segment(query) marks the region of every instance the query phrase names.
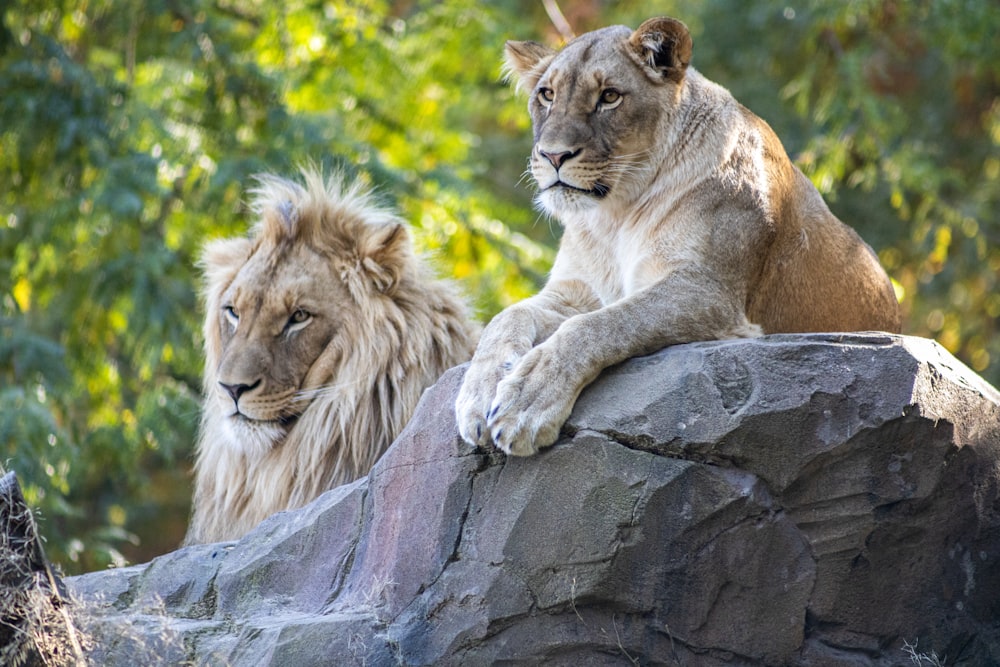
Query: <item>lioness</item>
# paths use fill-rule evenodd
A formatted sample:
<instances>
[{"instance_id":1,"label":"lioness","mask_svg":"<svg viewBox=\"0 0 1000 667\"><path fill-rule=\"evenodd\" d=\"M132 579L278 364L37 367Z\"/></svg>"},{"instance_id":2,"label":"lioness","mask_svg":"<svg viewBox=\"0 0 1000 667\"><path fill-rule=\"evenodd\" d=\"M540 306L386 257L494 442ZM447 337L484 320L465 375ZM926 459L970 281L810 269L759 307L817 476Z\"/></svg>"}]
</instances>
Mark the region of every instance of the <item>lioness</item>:
<instances>
[{"instance_id":1,"label":"lioness","mask_svg":"<svg viewBox=\"0 0 1000 667\"><path fill-rule=\"evenodd\" d=\"M672 18L653 18L634 31L624 26L604 28L576 38L559 53L535 42L507 42L506 65L528 96L535 137L529 165L539 188L538 205L561 222L565 231L548 281L542 292L499 313L485 329L455 404L461 437L478 446L494 445L509 454L529 455L553 443L582 389L609 365L677 343L787 332L875 330L899 331L901 318L892 286L871 248L830 212L814 186L792 163L769 125L735 101L729 92L689 67L693 45L687 26Z\"/></svg>"},{"instance_id":2,"label":"lioness","mask_svg":"<svg viewBox=\"0 0 1000 667\"><path fill-rule=\"evenodd\" d=\"M407 422L420 396L447 369L470 358L478 335L462 300L447 282L436 279L413 251L407 226L393 213L376 205L361 185L305 169L302 184L271 175L260 176L251 202L257 221L250 236L213 241L206 246L203 258L206 280L204 403L196 463L194 509L185 544L237 539L273 512L302 506L330 488L365 475Z\"/></svg>"}]
</instances>

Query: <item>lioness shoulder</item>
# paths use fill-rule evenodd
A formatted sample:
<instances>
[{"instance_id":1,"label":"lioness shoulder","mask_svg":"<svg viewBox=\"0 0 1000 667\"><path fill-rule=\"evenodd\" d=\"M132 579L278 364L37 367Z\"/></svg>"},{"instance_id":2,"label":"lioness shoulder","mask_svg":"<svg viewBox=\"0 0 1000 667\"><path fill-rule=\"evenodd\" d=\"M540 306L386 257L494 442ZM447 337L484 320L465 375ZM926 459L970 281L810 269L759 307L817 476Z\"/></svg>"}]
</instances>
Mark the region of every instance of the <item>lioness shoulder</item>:
<instances>
[{"instance_id":1,"label":"lioness shoulder","mask_svg":"<svg viewBox=\"0 0 1000 667\"><path fill-rule=\"evenodd\" d=\"M535 42L507 42L507 67L528 97L534 132L530 166L538 188L537 203L565 227L560 247L547 286L538 294L503 311L487 326L457 398L456 413L461 435L472 444L497 447L511 454L530 454L554 442L580 391L609 365L677 343L782 332L900 330L900 314L893 287L872 249L832 214L810 181L793 165L771 127L690 66L692 42L687 26L673 18L654 18L634 30L618 25L582 35L557 52Z\"/></svg>"}]
</instances>

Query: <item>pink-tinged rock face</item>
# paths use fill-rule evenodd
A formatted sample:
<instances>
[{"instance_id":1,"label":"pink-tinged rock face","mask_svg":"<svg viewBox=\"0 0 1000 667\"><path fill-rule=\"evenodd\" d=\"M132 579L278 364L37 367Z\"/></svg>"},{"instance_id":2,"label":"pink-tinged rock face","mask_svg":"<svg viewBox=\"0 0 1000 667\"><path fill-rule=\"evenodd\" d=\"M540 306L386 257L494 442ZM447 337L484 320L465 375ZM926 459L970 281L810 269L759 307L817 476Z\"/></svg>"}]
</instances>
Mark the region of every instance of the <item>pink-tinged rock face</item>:
<instances>
[{"instance_id":1,"label":"pink-tinged rock face","mask_svg":"<svg viewBox=\"0 0 1000 667\"><path fill-rule=\"evenodd\" d=\"M991 664L1000 653L995 619L1000 617L1000 489L1000 394L930 340L877 334L775 336L677 346L612 367L582 394L558 444L528 460L466 448L457 436L452 407L463 370L452 370L424 396L413 421L366 479L328 493L304 509L275 515L238 543L188 548L134 568L68 579L69 587L87 606L99 664L128 665L140 648L173 637L158 654L241 665L322 664L621 664L629 659L652 664L745 665L908 664L904 643L959 663ZM158 617L147 613L153 599L162 600ZM122 627L138 628L123 640Z\"/></svg>"}]
</instances>

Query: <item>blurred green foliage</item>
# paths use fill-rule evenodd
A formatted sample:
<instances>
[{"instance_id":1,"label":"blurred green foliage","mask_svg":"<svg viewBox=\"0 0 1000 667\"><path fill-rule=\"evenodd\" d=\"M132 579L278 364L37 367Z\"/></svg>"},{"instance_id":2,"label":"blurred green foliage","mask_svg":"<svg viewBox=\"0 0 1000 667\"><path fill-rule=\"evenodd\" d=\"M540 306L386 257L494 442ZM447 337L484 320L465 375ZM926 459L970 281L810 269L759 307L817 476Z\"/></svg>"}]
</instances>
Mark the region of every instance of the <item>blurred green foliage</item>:
<instances>
[{"instance_id":1,"label":"blurred green foliage","mask_svg":"<svg viewBox=\"0 0 1000 667\"><path fill-rule=\"evenodd\" d=\"M19 475L29 501L39 508L50 557L71 573L153 556L175 547L186 526L201 374L197 257L205 238L243 233L249 223L242 196L250 175L263 171L288 174L308 159L365 177L414 224L419 247L434 254L441 273L460 281L484 319L539 288L553 256L558 230L532 210L524 169L531 139L524 103L498 79L503 40L529 38L558 45L560 37L539 1L420 1L110 0L7 0L0 9L0 458ZM612 23L633 25L657 13L679 16L693 29L696 67L772 124L794 159L824 193L833 209L876 248L901 293L907 333L933 337L996 384L1000 378L1000 289L1000 39L1000 5L990 2L874 0L746 3L741 0L655 2L564 0L559 5L577 33Z\"/></svg>"}]
</instances>

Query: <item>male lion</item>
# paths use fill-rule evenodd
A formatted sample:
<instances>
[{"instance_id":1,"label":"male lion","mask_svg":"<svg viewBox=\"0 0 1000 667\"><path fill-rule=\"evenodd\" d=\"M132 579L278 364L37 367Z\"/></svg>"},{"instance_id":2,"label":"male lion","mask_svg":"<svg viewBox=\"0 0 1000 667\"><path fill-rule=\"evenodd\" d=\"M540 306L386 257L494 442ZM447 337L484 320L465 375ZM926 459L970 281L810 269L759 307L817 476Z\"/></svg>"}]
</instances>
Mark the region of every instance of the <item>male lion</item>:
<instances>
[{"instance_id":1,"label":"male lion","mask_svg":"<svg viewBox=\"0 0 1000 667\"><path fill-rule=\"evenodd\" d=\"M831 213L811 183L792 163L769 126L734 100L730 93L689 67L693 43L685 24L671 18L653 18L634 31L621 25L581 35L558 53L535 42L507 42L505 64L528 94L535 139L529 166L539 187L538 204L562 223L565 232L549 279L542 292L501 312L486 328L455 403L461 437L478 446L494 445L509 454L529 455L555 441L581 390L609 365L677 343L787 332L874 330L899 331L900 316L892 285L871 249Z\"/></svg>"},{"instance_id":2,"label":"male lion","mask_svg":"<svg viewBox=\"0 0 1000 667\"><path fill-rule=\"evenodd\" d=\"M395 215L375 205L363 187L303 169L304 186L268 174L259 178L251 206L258 219L250 237L219 240L206 245L203 257L206 280L204 403L196 466L194 508L185 544L237 539L275 511L302 506L330 488L363 476L405 425L424 389L434 383L443 371L470 358L477 336L463 302L446 282L434 280L413 252L407 228Z\"/></svg>"}]
</instances>

